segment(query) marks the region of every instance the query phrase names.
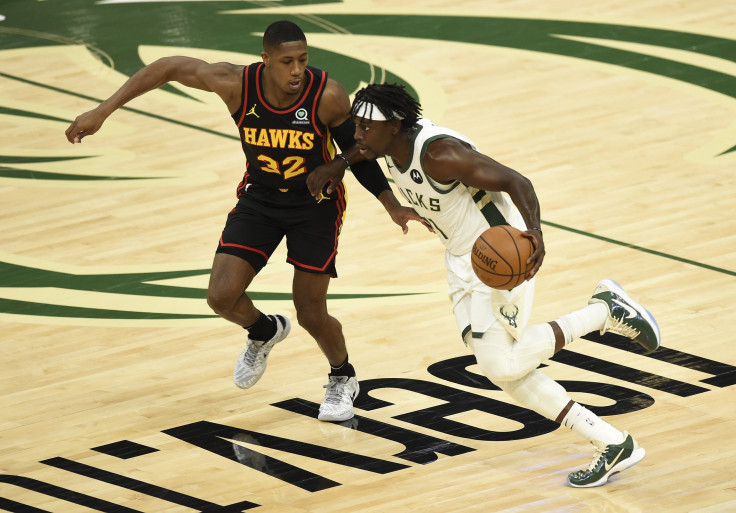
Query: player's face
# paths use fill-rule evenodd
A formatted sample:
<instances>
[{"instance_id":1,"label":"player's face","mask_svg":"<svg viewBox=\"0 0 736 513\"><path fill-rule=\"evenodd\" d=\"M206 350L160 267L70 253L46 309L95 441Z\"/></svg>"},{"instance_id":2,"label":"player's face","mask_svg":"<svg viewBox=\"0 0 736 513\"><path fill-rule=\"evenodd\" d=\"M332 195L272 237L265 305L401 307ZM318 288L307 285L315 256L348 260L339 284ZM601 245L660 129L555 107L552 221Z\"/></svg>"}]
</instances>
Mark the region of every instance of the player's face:
<instances>
[{"instance_id":1,"label":"player's face","mask_svg":"<svg viewBox=\"0 0 736 513\"><path fill-rule=\"evenodd\" d=\"M286 42L279 45L262 54L264 62L266 63L271 80L285 93L296 95L302 92L304 84L304 72L308 62L308 58L307 45L305 41L296 41L292 42Z\"/></svg>"},{"instance_id":2,"label":"player's face","mask_svg":"<svg viewBox=\"0 0 736 513\"><path fill-rule=\"evenodd\" d=\"M358 144L360 149L360 153L368 159L374 159L389 154L389 149L395 135L395 131L392 122L386 121L378 121L354 116L355 130L354 138Z\"/></svg>"}]
</instances>

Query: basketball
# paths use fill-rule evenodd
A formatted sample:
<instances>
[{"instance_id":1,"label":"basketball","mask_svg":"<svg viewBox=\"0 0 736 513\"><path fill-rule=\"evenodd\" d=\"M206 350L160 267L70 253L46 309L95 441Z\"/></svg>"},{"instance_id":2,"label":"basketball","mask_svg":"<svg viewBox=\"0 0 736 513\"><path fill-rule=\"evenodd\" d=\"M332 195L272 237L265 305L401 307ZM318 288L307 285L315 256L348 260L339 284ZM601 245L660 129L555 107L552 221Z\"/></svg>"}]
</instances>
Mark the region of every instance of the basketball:
<instances>
[{"instance_id":1,"label":"basketball","mask_svg":"<svg viewBox=\"0 0 736 513\"><path fill-rule=\"evenodd\" d=\"M502 290L509 290L519 285L524 281L528 268L526 262L535 250L531 240L522 236L521 231L509 225L498 225L488 229L477 238L472 249L471 258L472 267L475 273L481 281L490 287Z\"/></svg>"}]
</instances>

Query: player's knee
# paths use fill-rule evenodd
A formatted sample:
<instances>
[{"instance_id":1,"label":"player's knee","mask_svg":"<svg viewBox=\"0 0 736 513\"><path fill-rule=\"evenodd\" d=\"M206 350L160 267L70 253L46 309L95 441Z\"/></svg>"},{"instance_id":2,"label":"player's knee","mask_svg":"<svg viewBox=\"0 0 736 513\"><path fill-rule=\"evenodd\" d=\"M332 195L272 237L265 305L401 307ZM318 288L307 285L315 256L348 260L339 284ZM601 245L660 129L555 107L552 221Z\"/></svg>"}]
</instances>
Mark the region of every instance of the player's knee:
<instances>
[{"instance_id":1,"label":"player's knee","mask_svg":"<svg viewBox=\"0 0 736 513\"><path fill-rule=\"evenodd\" d=\"M490 381L494 383L515 381L523 376L515 366L511 365L511 362L501 357L482 357L480 358L476 355L478 366L480 370Z\"/></svg>"},{"instance_id":2,"label":"player's knee","mask_svg":"<svg viewBox=\"0 0 736 513\"><path fill-rule=\"evenodd\" d=\"M323 301L306 301L295 305L298 324L308 332L313 333L321 331L330 319Z\"/></svg>"},{"instance_id":3,"label":"player's knee","mask_svg":"<svg viewBox=\"0 0 736 513\"><path fill-rule=\"evenodd\" d=\"M207 292L207 303L212 310L219 315L229 311L233 308L238 298L233 298L232 295L216 288L210 287Z\"/></svg>"},{"instance_id":4,"label":"player's knee","mask_svg":"<svg viewBox=\"0 0 736 513\"><path fill-rule=\"evenodd\" d=\"M310 333L319 328L319 327L323 322L323 317L320 313L319 309L313 306L302 306L296 310L298 324L303 328Z\"/></svg>"}]
</instances>

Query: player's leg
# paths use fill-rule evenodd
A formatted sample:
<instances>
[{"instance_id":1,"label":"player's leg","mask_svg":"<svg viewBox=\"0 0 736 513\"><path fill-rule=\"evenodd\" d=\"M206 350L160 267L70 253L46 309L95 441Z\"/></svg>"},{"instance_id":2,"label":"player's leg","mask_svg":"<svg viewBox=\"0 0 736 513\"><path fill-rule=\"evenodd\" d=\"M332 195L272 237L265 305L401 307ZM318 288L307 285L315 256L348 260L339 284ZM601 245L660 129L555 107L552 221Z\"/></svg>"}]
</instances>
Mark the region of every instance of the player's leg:
<instances>
[{"instance_id":1,"label":"player's leg","mask_svg":"<svg viewBox=\"0 0 736 513\"><path fill-rule=\"evenodd\" d=\"M512 380L526 374L574 340L594 331L611 332L625 336L651 351L659 346L660 335L656 322L649 312L629 298L621 288L611 280L604 280L598 286L588 305L576 311L566 314L548 323L531 325L522 330L516 343L504 349L496 347L495 351L504 351L503 356L488 363L496 369L488 369L487 373L495 375L504 380ZM497 337L493 329L486 329L483 334L475 333L474 337L488 338L493 339ZM479 302L489 301L481 295L474 292L472 301ZM497 305L487 307L491 311L497 310ZM503 333L499 327L496 331Z\"/></svg>"},{"instance_id":2,"label":"player's leg","mask_svg":"<svg viewBox=\"0 0 736 513\"><path fill-rule=\"evenodd\" d=\"M299 324L313 337L326 357L331 367L325 397L319 409L318 419L325 421L343 421L354 417L353 403L359 392L359 386L354 368L348 360L348 353L340 322L329 314L327 309L326 298L330 275L310 273L295 269L293 289L293 296Z\"/></svg>"},{"instance_id":3,"label":"player's leg","mask_svg":"<svg viewBox=\"0 0 736 513\"><path fill-rule=\"evenodd\" d=\"M455 316L469 346L473 350L481 372L523 406L566 426L593 443L596 450L593 463L587 470L571 474L568 479L572 486L597 486L605 483L610 475L636 463L644 457L644 452L628 434L615 428L584 407L574 402L563 387L537 369L540 363L550 357L572 340L604 326L609 316L609 309L595 301L580 310L563 316L552 322L524 327L523 323L531 309L533 287L529 288L526 295L517 299L514 311L521 331L507 328L508 318L487 315L499 309L485 289L472 286L472 277L468 281L463 262L448 258L448 275ZM482 325L484 332L477 331ZM514 339L513 332L520 338Z\"/></svg>"},{"instance_id":4,"label":"player's leg","mask_svg":"<svg viewBox=\"0 0 736 513\"><path fill-rule=\"evenodd\" d=\"M590 441L594 447L593 463L586 469L568 475L568 483L575 487L603 486L611 475L635 464L644 457L645 452L628 433L618 430L586 408L572 400L562 386L537 369L540 363L562 347L566 341L602 327L607 317L606 309L599 304L594 304L550 323L529 326L523 332L520 340L515 340L499 322L492 325L481 337L469 337L468 342L476 357L480 370L493 382L523 406L563 425Z\"/></svg>"},{"instance_id":5,"label":"player's leg","mask_svg":"<svg viewBox=\"0 0 736 513\"><path fill-rule=\"evenodd\" d=\"M257 309L246 293L256 274L265 266L268 259L283 237L283 232L275 226L268 209L246 197L242 197L235 209L230 213L217 250L210 277L207 300L211 308L222 317L248 330L246 346L238 357L233 376L235 384L241 388L250 388L259 380L265 371L267 358L273 346L288 335L290 328L289 320L283 315L265 315Z\"/></svg>"},{"instance_id":6,"label":"player's leg","mask_svg":"<svg viewBox=\"0 0 736 513\"><path fill-rule=\"evenodd\" d=\"M214 312L229 321L243 327L250 326L258 320L260 313L251 300L244 292L249 286L256 274L255 270L251 264L242 258L234 255L223 253L217 253L214 259L210 276L207 294L207 302Z\"/></svg>"},{"instance_id":7,"label":"player's leg","mask_svg":"<svg viewBox=\"0 0 736 513\"><path fill-rule=\"evenodd\" d=\"M562 386L537 369L518 380L509 382L493 381L497 385L521 405L561 424L591 442L594 447L594 454L592 462L587 468L569 474L568 483L574 487L590 487L604 485L612 475L632 466L644 458L645 450L638 445L631 435L614 427L588 409L572 400Z\"/></svg>"},{"instance_id":8,"label":"player's leg","mask_svg":"<svg viewBox=\"0 0 736 513\"><path fill-rule=\"evenodd\" d=\"M293 283L293 299L299 325L307 331L316 341L332 367L339 367L348 356L345 341L340 322L329 314L326 299L331 275L305 272L295 269Z\"/></svg>"},{"instance_id":9,"label":"player's leg","mask_svg":"<svg viewBox=\"0 0 736 513\"><path fill-rule=\"evenodd\" d=\"M288 254L287 261L294 266L293 297L299 324L314 338L330 364L329 383L325 386L327 390L319 411L318 419L326 421L343 421L354 417L353 402L360 391L354 368L350 363L341 324L329 314L327 307L327 291L331 277L337 276L335 262L339 236L344 216L345 204L344 187L341 183L329 198L316 204L312 200L292 217L286 237Z\"/></svg>"}]
</instances>

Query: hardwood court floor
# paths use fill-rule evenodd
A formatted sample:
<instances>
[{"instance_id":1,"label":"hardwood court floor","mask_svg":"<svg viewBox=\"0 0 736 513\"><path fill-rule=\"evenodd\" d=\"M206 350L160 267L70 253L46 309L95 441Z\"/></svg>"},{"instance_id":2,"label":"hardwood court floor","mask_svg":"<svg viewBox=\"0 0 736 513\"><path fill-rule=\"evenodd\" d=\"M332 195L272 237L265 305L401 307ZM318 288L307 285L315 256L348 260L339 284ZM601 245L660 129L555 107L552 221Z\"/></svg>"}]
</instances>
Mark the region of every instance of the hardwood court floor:
<instances>
[{"instance_id":1,"label":"hardwood court floor","mask_svg":"<svg viewBox=\"0 0 736 513\"><path fill-rule=\"evenodd\" d=\"M736 10L724 1L414 1L363 0L332 3L49 1L7 0L0 5L0 319L0 510L15 512L167 512L206 511L321 512L727 512L736 511L735 445L730 438L736 426L736 356L733 350L736 236L734 170L736 166ZM137 68L163 55L183 54L242 63L258 60L262 28L279 17L298 21L308 35L312 65L327 69L353 93L362 82L402 80L420 96L427 117L469 135L485 153L531 177L541 201L547 255L537 283L533 322L545 322L585 304L599 279L613 277L655 314L663 332L663 349L648 357L610 339L577 341L547 364L544 370L614 425L632 432L647 450L646 459L599 489L577 490L564 485L567 473L590 463L590 444L520 408L481 378L458 334L446 295L441 244L415 224L404 237L370 196L348 175L350 201L329 305L343 327L363 388L354 420L343 425L317 422L313 411L322 399L327 365L310 337L298 327L289 295L291 270L280 248L251 290L260 308L290 316L294 332L272 352L267 373L254 389L241 392L229 379L244 340L243 332L213 315L204 300L211 258L244 165L233 124L215 97L171 86L134 100L80 146L70 146L62 134L72 119L112 93Z\"/></svg>"}]
</instances>

